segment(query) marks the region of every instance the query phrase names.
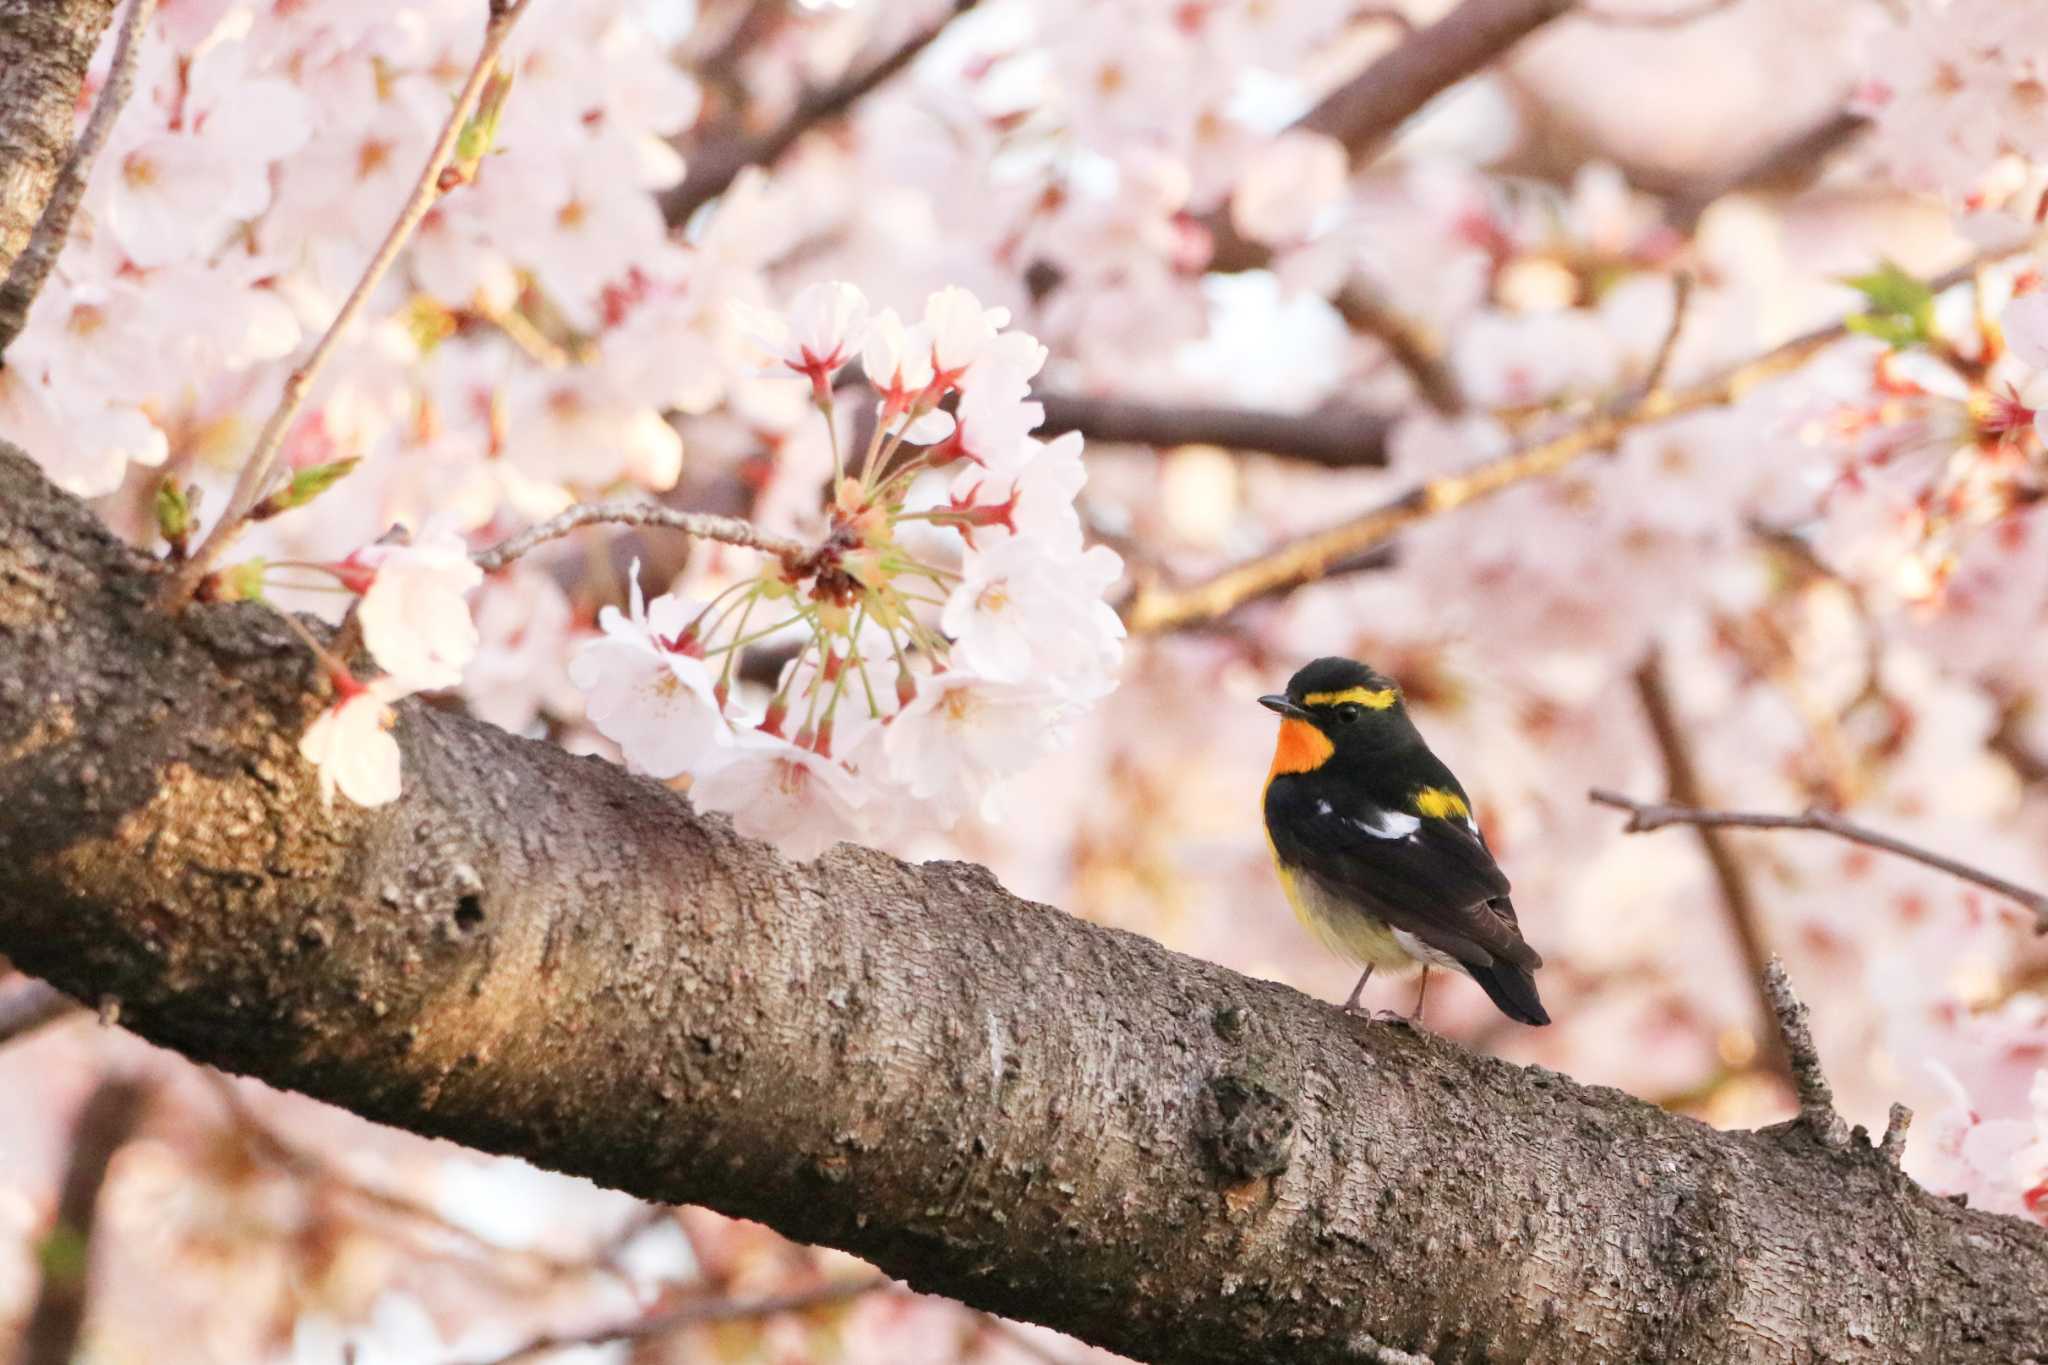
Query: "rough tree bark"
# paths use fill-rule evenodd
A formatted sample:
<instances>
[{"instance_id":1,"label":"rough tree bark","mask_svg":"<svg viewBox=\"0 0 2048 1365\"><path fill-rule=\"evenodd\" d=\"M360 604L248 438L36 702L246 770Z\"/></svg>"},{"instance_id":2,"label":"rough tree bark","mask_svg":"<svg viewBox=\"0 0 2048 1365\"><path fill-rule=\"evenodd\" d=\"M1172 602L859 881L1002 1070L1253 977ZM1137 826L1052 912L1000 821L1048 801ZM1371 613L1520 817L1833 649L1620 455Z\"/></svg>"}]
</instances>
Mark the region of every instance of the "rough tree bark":
<instances>
[{"instance_id":1,"label":"rough tree bark","mask_svg":"<svg viewBox=\"0 0 2048 1365\"><path fill-rule=\"evenodd\" d=\"M113 12L115 0L0 0L0 278L27 242L65 160L74 133L79 95L94 49Z\"/></svg>"},{"instance_id":2,"label":"rough tree bark","mask_svg":"<svg viewBox=\"0 0 2048 1365\"><path fill-rule=\"evenodd\" d=\"M1728 1134L1539 1069L1520 1069L1395 1025L1350 1020L1331 1007L1007 895L983 870L846 848L796 867L651 781L421 705L399 708L407 790L393 807L322 809L294 743L316 702L306 653L262 606L200 606L173 620L153 606L158 570L0 444L0 953L85 1000L117 997L124 1025L192 1057L331 1100L374 1119L578 1173L656 1200L701 1203L862 1255L913 1285L1157 1361L1374 1360L1383 1344L1445 1361L2012 1361L2048 1351L2048 1232L1926 1195L1862 1142L1826 1153L1799 1126Z\"/></svg>"}]
</instances>

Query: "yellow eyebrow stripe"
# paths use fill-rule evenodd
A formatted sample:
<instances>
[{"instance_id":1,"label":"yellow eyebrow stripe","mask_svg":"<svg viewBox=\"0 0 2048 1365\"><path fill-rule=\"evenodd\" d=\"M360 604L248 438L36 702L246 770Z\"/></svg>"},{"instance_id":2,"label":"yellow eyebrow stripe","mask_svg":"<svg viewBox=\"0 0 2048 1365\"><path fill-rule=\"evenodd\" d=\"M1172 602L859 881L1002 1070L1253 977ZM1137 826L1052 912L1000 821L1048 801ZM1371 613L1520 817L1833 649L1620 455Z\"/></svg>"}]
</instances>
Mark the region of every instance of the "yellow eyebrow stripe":
<instances>
[{"instance_id":1,"label":"yellow eyebrow stripe","mask_svg":"<svg viewBox=\"0 0 2048 1365\"><path fill-rule=\"evenodd\" d=\"M1341 691L1312 693L1303 697L1303 704L1309 706L1336 705L1350 703L1376 710L1390 709L1397 697L1397 690L1392 687L1374 690L1363 687L1355 687Z\"/></svg>"},{"instance_id":2,"label":"yellow eyebrow stripe","mask_svg":"<svg viewBox=\"0 0 2048 1365\"><path fill-rule=\"evenodd\" d=\"M1420 790L1415 796L1415 808L1422 816L1441 819L1455 817L1470 819L1470 813L1467 803L1455 793L1439 788L1427 787Z\"/></svg>"}]
</instances>

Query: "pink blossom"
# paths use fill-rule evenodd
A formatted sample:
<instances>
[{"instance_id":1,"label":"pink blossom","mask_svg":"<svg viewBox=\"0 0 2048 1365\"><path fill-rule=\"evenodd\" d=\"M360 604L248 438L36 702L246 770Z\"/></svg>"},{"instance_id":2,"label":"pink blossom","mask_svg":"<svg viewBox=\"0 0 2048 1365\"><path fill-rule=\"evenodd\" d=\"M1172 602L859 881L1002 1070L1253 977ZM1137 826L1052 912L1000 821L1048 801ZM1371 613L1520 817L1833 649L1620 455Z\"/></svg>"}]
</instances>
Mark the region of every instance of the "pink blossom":
<instances>
[{"instance_id":1,"label":"pink blossom","mask_svg":"<svg viewBox=\"0 0 2048 1365\"><path fill-rule=\"evenodd\" d=\"M316 767L323 804L330 805L337 790L354 804L367 807L383 806L397 799L401 788L401 758L397 743L389 732L396 719L390 704L413 690L398 678L380 677L346 692L312 722L299 743L299 753Z\"/></svg>"},{"instance_id":2,"label":"pink blossom","mask_svg":"<svg viewBox=\"0 0 2048 1365\"><path fill-rule=\"evenodd\" d=\"M387 673L406 682L411 690L433 690L457 685L480 639L465 598L484 579L458 536L445 532L421 537L409 543L371 545L351 556L351 564L374 573L357 609L366 647Z\"/></svg>"}]
</instances>

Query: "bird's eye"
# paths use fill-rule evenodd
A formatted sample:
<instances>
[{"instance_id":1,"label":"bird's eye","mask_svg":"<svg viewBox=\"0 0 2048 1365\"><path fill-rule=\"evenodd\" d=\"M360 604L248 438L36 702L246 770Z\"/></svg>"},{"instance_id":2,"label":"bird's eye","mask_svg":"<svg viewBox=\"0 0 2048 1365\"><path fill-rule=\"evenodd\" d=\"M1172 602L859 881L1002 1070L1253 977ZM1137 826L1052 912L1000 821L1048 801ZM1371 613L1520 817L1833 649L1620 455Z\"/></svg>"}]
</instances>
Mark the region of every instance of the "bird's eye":
<instances>
[{"instance_id":1,"label":"bird's eye","mask_svg":"<svg viewBox=\"0 0 2048 1365\"><path fill-rule=\"evenodd\" d=\"M1361 713L1361 707L1353 703L1346 703L1336 707L1336 716L1340 723L1348 725L1356 721Z\"/></svg>"}]
</instances>

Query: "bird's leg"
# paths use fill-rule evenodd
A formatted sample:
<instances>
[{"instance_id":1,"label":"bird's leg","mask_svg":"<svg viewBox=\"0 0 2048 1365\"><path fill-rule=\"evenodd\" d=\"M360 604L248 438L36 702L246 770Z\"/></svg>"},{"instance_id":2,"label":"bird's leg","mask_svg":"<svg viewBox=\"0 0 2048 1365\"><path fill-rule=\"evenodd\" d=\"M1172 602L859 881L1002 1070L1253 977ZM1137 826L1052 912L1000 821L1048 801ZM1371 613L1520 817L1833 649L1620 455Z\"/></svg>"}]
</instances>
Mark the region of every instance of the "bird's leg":
<instances>
[{"instance_id":1,"label":"bird's leg","mask_svg":"<svg viewBox=\"0 0 2048 1365\"><path fill-rule=\"evenodd\" d=\"M1344 1004L1343 1011L1348 1014L1360 1013L1359 1002L1362 993L1374 970L1373 965L1367 965Z\"/></svg>"},{"instance_id":2,"label":"bird's leg","mask_svg":"<svg viewBox=\"0 0 2048 1365\"><path fill-rule=\"evenodd\" d=\"M1419 987L1414 1011L1411 1017L1413 1022L1418 1025L1422 1024L1424 1006L1430 969L1429 964L1425 963L1422 968Z\"/></svg>"}]
</instances>

